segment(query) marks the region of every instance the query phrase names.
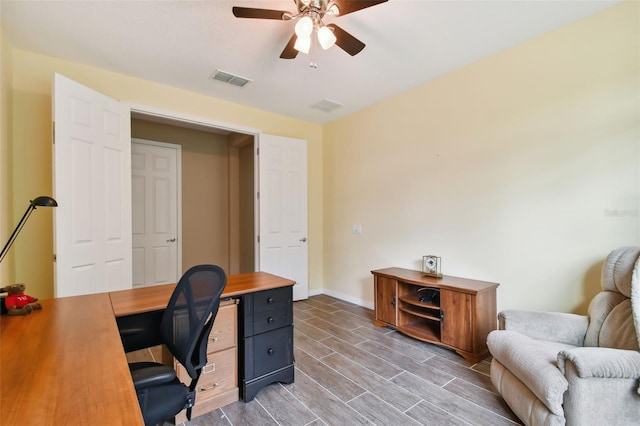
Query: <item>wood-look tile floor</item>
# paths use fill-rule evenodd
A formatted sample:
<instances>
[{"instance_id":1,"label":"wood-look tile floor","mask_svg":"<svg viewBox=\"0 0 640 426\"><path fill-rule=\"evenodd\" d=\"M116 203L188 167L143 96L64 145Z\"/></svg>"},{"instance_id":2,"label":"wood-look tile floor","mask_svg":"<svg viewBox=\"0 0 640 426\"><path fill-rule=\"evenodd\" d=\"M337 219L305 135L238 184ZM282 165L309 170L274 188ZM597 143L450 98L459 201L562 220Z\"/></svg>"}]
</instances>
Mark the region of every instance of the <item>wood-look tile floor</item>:
<instances>
[{"instance_id":1,"label":"wood-look tile floor","mask_svg":"<svg viewBox=\"0 0 640 426\"><path fill-rule=\"evenodd\" d=\"M187 426L228 425L355 425L359 424L394 425L515 425L521 423L495 391L489 377L489 364L488 359L474 365L450 350L412 339L390 329L372 325L374 311L324 295L318 295L294 304L294 329L295 383L288 385L277 383L264 387L250 403L238 401L187 422Z\"/></svg>"}]
</instances>

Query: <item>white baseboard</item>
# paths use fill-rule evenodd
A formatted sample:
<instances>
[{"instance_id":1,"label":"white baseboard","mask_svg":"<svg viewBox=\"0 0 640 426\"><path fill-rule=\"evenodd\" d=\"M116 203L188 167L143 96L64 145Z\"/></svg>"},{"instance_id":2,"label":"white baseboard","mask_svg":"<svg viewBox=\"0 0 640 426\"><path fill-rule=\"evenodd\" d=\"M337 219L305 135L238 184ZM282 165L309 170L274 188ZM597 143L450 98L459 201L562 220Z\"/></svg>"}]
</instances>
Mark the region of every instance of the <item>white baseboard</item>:
<instances>
[{"instance_id":1,"label":"white baseboard","mask_svg":"<svg viewBox=\"0 0 640 426\"><path fill-rule=\"evenodd\" d=\"M308 295L309 297L318 295L323 294L324 294L322 289L317 289L319 290L312 290L308 292Z\"/></svg>"},{"instance_id":2,"label":"white baseboard","mask_svg":"<svg viewBox=\"0 0 640 426\"><path fill-rule=\"evenodd\" d=\"M321 289L319 290L314 290L309 292L309 297L313 296L323 294L348 302L370 309L374 310L374 304L354 297L337 292L331 290Z\"/></svg>"}]
</instances>

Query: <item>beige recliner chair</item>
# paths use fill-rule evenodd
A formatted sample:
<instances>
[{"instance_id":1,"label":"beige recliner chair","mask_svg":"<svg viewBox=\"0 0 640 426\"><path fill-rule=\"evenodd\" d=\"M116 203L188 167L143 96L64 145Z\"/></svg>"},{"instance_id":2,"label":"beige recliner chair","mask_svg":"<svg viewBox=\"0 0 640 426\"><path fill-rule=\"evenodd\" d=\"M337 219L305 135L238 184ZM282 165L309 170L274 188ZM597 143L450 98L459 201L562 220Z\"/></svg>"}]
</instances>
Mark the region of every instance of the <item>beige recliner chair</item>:
<instances>
[{"instance_id":1,"label":"beige recliner chair","mask_svg":"<svg viewBox=\"0 0 640 426\"><path fill-rule=\"evenodd\" d=\"M587 316L561 313L508 310L499 313L499 329L489 334L487 344L492 355L491 376L493 384L517 416L527 425L640 425L640 336L640 247L624 247L613 251L607 258L602 269L602 291L591 301Z\"/></svg>"}]
</instances>

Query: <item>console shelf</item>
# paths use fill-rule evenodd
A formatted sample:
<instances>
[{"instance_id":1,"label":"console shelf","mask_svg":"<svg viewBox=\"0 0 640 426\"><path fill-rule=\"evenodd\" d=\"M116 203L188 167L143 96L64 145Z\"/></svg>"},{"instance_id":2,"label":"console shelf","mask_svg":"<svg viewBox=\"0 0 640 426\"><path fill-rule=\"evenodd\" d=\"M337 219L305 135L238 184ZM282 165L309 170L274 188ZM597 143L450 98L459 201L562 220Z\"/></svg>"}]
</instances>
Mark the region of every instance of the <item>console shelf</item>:
<instances>
[{"instance_id":1,"label":"console shelf","mask_svg":"<svg viewBox=\"0 0 640 426\"><path fill-rule=\"evenodd\" d=\"M414 307L407 306L403 307L400 307L400 311L408 313L407 314L423 318L434 321L440 321L439 312L439 307L437 312L432 312L431 313L432 309L426 310L428 309L418 309Z\"/></svg>"},{"instance_id":2,"label":"console shelf","mask_svg":"<svg viewBox=\"0 0 640 426\"><path fill-rule=\"evenodd\" d=\"M448 276L438 278L426 276L420 271L397 268L373 270L375 301L375 324L379 326L389 326L408 336L452 349L469 361L478 362L490 354L485 343L488 333L496 328L496 290L499 284L488 282Z\"/></svg>"}]
</instances>

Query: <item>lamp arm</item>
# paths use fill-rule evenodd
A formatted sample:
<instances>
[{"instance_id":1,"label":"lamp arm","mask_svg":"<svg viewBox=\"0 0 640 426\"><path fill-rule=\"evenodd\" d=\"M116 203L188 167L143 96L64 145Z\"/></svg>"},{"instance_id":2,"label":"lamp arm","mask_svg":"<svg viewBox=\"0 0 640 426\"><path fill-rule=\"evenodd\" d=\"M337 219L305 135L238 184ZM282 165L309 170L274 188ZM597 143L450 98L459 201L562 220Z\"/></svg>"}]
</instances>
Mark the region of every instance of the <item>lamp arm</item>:
<instances>
[{"instance_id":1,"label":"lamp arm","mask_svg":"<svg viewBox=\"0 0 640 426\"><path fill-rule=\"evenodd\" d=\"M11 235L9 239L3 248L0 254L0 261L1 263L24 225L34 209L37 207L31 203L28 207L23 216Z\"/></svg>"}]
</instances>

